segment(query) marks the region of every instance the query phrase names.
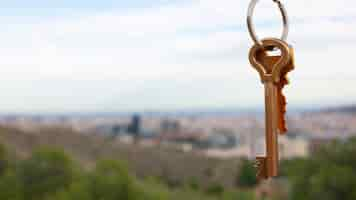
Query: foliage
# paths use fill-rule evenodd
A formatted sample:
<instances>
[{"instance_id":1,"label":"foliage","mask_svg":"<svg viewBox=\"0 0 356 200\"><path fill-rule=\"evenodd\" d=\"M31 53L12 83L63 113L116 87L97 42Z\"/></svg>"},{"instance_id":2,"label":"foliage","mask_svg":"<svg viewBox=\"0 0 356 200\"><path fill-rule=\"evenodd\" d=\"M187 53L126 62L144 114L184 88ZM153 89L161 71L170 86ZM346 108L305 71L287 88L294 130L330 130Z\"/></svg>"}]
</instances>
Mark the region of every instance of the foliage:
<instances>
[{"instance_id":1,"label":"foliage","mask_svg":"<svg viewBox=\"0 0 356 200\"><path fill-rule=\"evenodd\" d=\"M222 198L224 200L252 200L256 199L254 197L254 193L251 192L247 190L248 191L239 191L233 190L235 191L227 191L223 193Z\"/></svg>"},{"instance_id":2,"label":"foliage","mask_svg":"<svg viewBox=\"0 0 356 200\"><path fill-rule=\"evenodd\" d=\"M95 168L90 170L77 170L77 165L66 153L57 149L41 149L33 152L32 156L27 159L16 162L11 161L11 165L4 165L0 175L0 200L127 200L233 200L237 199L244 200L250 200L254 199L252 187L256 185L255 173L252 163L247 160L242 160L239 170L239 174L236 179L237 185L245 190L228 189L219 184L212 184L206 187L198 183L194 177L190 178L183 186L171 188L167 184L154 178L139 180L130 174L125 163L112 160L106 160L98 161ZM334 200L338 199L349 200L356 200L356 155L356 138L345 141L337 141L321 147L317 153L309 158L301 158L283 161L282 165L281 174L290 185L290 200L296 200L302 199L307 200L317 199ZM8 164L8 156L4 148L0 144L0 159Z\"/></svg>"},{"instance_id":3,"label":"foliage","mask_svg":"<svg viewBox=\"0 0 356 200\"><path fill-rule=\"evenodd\" d=\"M289 178L292 183L291 199L294 200L301 199L310 200L314 199L333 200L341 199L346 200L352 200L356 199L356 156L356 138L346 141L336 141L330 144L324 146L311 158L290 160L284 163L283 173Z\"/></svg>"},{"instance_id":4,"label":"foliage","mask_svg":"<svg viewBox=\"0 0 356 200\"><path fill-rule=\"evenodd\" d=\"M82 176L77 180L72 183L67 190L63 190L56 193L51 197L51 200L94 200L94 199L91 192L90 191L90 185L89 178L85 176Z\"/></svg>"},{"instance_id":5,"label":"foliage","mask_svg":"<svg viewBox=\"0 0 356 200\"><path fill-rule=\"evenodd\" d=\"M116 200L117 199L134 199L133 195L134 195L133 181L129 175L127 170L122 163L120 163L117 161L108 160L104 160L98 162L96 167L91 177L91 190L93 194L94 199Z\"/></svg>"},{"instance_id":6,"label":"foliage","mask_svg":"<svg viewBox=\"0 0 356 200\"><path fill-rule=\"evenodd\" d=\"M18 174L20 181L23 186L25 195L27 199L33 200L39 200L44 199L50 194L66 188L71 184L73 177L73 164L70 158L62 151L54 149L41 149L34 152L31 158L28 159L21 162L18 167Z\"/></svg>"},{"instance_id":7,"label":"foliage","mask_svg":"<svg viewBox=\"0 0 356 200\"><path fill-rule=\"evenodd\" d=\"M23 192L23 188L16 175L13 171L8 171L1 177L0 182L0 199L3 200L22 200L24 199Z\"/></svg>"},{"instance_id":8,"label":"foliage","mask_svg":"<svg viewBox=\"0 0 356 200\"><path fill-rule=\"evenodd\" d=\"M170 190L169 192L168 187L164 187L164 185L158 179L153 177L150 177L140 182L136 182L137 187L139 188L140 196L141 198L138 199L142 200L168 200L170 195Z\"/></svg>"},{"instance_id":9,"label":"foliage","mask_svg":"<svg viewBox=\"0 0 356 200\"><path fill-rule=\"evenodd\" d=\"M242 159L241 161L241 165L239 171L236 182L237 182L237 185L243 187L251 187L256 186L257 183L256 172L257 174L256 169L253 164L252 162L247 159Z\"/></svg>"},{"instance_id":10,"label":"foliage","mask_svg":"<svg viewBox=\"0 0 356 200\"><path fill-rule=\"evenodd\" d=\"M194 177L192 178L188 181L189 186L188 184L189 188L191 188L193 190L197 190L195 191L199 190L200 186L199 188L199 183L197 179L197 178Z\"/></svg>"},{"instance_id":11,"label":"foliage","mask_svg":"<svg viewBox=\"0 0 356 200\"><path fill-rule=\"evenodd\" d=\"M187 170L181 170L178 176L185 176L178 181L168 175L175 174L168 170L183 163L195 163L196 158L184 155L179 161L178 156L171 156L171 152L166 152L165 157L159 159L165 162L170 159L178 161L166 166L152 161L152 165L144 165L143 170L149 170L147 166L163 166L164 172L160 181L154 178L139 180L134 176L129 174L127 166L123 162L108 160L98 161L95 168L79 166L66 154L61 150L48 148L35 151L29 158L19 161L17 155L8 155L9 150L0 145L0 200L109 200L113 199L128 200L233 200L254 200L253 186L256 184L255 173L252 162L243 159L239 167L239 172L237 176L225 167L215 167L219 164L199 158L198 163L203 163L205 168L191 167ZM281 179L286 185L285 194L290 194L290 198L276 198L272 194L271 199L309 200L313 199L337 200L335 199L352 200L356 199L356 142L356 138L340 141L336 141L321 147L318 152L307 158L298 158L282 162ZM224 187L221 181L226 179L236 179L236 184L241 190ZM137 159L145 158L149 155L154 156L158 152L152 151ZM224 173L231 176L218 179ZM210 180L218 182L207 187L211 182L206 180ZM98 154L94 158L102 156L104 154ZM230 161L225 164L233 166ZM282 189L277 187L278 193ZM111 151L102 151L106 153ZM194 171L197 168L201 170Z\"/></svg>"},{"instance_id":12,"label":"foliage","mask_svg":"<svg viewBox=\"0 0 356 200\"><path fill-rule=\"evenodd\" d=\"M223 194L224 190L224 188L219 184L213 184L209 186L206 190L207 193L213 195L217 195L219 196Z\"/></svg>"},{"instance_id":13,"label":"foliage","mask_svg":"<svg viewBox=\"0 0 356 200\"><path fill-rule=\"evenodd\" d=\"M32 153L32 156L24 160L16 162L8 168L0 178L0 199L3 200L120 200L205 200L253 200L253 192L227 191L220 184L214 184L204 190L200 187L194 177L183 186L181 187L172 188L155 178L151 178L140 180L129 174L126 164L118 161L110 160L105 160L97 161L95 168L90 170L77 170L77 165L66 153L61 150L49 148L42 148Z\"/></svg>"},{"instance_id":14,"label":"foliage","mask_svg":"<svg viewBox=\"0 0 356 200\"><path fill-rule=\"evenodd\" d=\"M0 144L0 175L2 175L5 173L7 166L8 168L8 163L6 151L4 145Z\"/></svg>"}]
</instances>

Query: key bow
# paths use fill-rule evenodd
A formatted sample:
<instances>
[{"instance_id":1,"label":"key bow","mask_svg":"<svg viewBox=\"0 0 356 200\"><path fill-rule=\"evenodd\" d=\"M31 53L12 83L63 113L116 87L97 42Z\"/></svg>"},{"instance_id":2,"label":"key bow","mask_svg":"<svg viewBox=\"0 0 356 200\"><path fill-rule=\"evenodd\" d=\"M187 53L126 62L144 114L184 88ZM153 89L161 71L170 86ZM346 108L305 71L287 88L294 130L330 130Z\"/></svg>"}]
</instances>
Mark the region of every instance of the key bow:
<instances>
[{"instance_id":1,"label":"key bow","mask_svg":"<svg viewBox=\"0 0 356 200\"><path fill-rule=\"evenodd\" d=\"M254 45L251 49L249 55L249 60L251 64L258 72L260 76L263 83L268 81L272 81L276 83L280 82L280 76L282 68L286 66L289 63L290 59L290 49L287 43L279 39L273 38L267 38L263 40L262 41L262 46L257 44ZM262 57L267 56L266 54L266 50L271 48L271 47L279 49L281 52L280 58L275 62L273 64L271 68L270 66L270 62L269 64L261 63Z\"/></svg>"}]
</instances>

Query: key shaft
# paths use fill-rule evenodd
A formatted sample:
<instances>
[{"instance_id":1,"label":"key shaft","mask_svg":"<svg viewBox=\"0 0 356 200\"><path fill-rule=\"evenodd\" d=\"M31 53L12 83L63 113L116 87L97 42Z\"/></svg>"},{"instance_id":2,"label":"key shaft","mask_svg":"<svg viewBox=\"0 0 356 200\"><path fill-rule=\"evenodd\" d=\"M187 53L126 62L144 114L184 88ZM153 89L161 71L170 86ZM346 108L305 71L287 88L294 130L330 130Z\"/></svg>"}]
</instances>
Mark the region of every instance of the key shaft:
<instances>
[{"instance_id":1,"label":"key shaft","mask_svg":"<svg viewBox=\"0 0 356 200\"><path fill-rule=\"evenodd\" d=\"M264 83L265 91L265 131L266 153L266 165L268 166L266 170L267 176L270 177L277 176L278 172L278 135L278 131L277 122L278 118L277 107L277 86L271 81L269 81Z\"/></svg>"}]
</instances>

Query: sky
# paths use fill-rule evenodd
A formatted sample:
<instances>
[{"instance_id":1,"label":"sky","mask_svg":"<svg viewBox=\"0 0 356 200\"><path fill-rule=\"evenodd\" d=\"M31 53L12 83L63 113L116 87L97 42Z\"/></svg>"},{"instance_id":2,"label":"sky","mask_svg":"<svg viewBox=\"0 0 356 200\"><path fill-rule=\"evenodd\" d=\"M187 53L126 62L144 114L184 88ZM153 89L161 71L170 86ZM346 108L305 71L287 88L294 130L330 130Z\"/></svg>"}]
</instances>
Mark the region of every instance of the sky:
<instances>
[{"instance_id":1,"label":"sky","mask_svg":"<svg viewBox=\"0 0 356 200\"><path fill-rule=\"evenodd\" d=\"M6 1L0 0L0 112L96 112L141 111L216 108L261 108L264 104L263 86L256 71L248 64L248 51L253 44L247 32L246 15L249 0L129 0L75 0L48 1L42 0L18 0ZM356 103L356 69L354 65L356 48L356 2L351 0L281 0L285 5L290 18L290 32L287 42L295 48L296 68L289 76L291 84L286 87L285 92L290 107L315 107L347 105ZM276 6L271 0L260 0L256 7L254 21L259 37L279 37L282 29L280 15Z\"/></svg>"}]
</instances>

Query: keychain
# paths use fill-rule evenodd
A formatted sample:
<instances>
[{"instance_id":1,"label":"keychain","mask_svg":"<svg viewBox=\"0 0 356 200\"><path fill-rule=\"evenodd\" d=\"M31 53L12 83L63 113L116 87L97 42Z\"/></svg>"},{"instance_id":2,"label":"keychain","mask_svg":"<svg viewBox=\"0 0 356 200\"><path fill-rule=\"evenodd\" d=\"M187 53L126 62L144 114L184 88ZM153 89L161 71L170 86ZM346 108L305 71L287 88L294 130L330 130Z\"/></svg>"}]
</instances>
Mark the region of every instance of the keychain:
<instances>
[{"instance_id":1,"label":"keychain","mask_svg":"<svg viewBox=\"0 0 356 200\"><path fill-rule=\"evenodd\" d=\"M249 53L249 60L252 66L259 74L261 80L264 85L265 95L265 126L266 148L266 155L263 157L256 157L257 175L258 179L265 179L277 176L278 172L279 155L278 154L278 134L285 134L287 131L285 116L286 110L286 99L282 91L285 85L289 83L287 78L287 74L294 69L294 53L293 49L286 41L289 29L288 19L286 11L282 3L278 0L272 0L277 4L282 15L283 23L283 33L281 39L273 38L267 38L260 40L256 35L252 21L253 12L258 0L252 0L248 9L247 23L249 32L254 44ZM277 56L271 56L268 53L277 49L282 53Z\"/></svg>"}]
</instances>

